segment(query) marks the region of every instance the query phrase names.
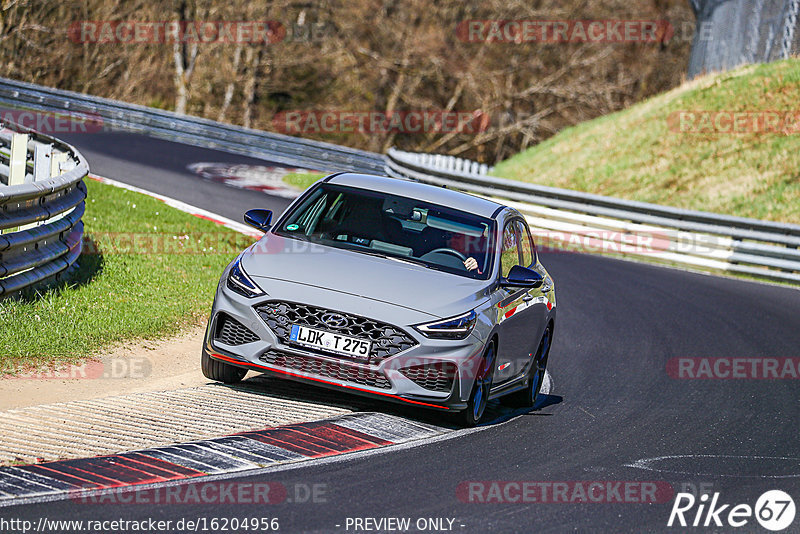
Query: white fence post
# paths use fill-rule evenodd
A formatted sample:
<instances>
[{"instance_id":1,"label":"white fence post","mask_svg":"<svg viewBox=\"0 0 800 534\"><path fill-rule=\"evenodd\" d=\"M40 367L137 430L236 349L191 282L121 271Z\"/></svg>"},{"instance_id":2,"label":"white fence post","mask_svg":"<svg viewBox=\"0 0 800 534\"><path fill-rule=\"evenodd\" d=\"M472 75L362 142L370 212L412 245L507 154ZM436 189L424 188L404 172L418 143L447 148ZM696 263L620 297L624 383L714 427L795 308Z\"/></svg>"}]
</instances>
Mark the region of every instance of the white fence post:
<instances>
[{"instance_id":1,"label":"white fence post","mask_svg":"<svg viewBox=\"0 0 800 534\"><path fill-rule=\"evenodd\" d=\"M54 151L51 156L50 177L54 177L59 175L63 173L62 164L67 162L68 158L67 154L63 152L58 152Z\"/></svg>"},{"instance_id":2,"label":"white fence post","mask_svg":"<svg viewBox=\"0 0 800 534\"><path fill-rule=\"evenodd\" d=\"M36 142L34 152L34 159L33 178L34 182L42 181L51 178L51 161L53 149L52 145L47 145Z\"/></svg>"},{"instance_id":3,"label":"white fence post","mask_svg":"<svg viewBox=\"0 0 800 534\"><path fill-rule=\"evenodd\" d=\"M28 134L12 133L10 152L8 186L19 185L24 183L27 170L27 152Z\"/></svg>"},{"instance_id":4,"label":"white fence post","mask_svg":"<svg viewBox=\"0 0 800 534\"><path fill-rule=\"evenodd\" d=\"M27 169L27 150L28 134L13 133L11 140L9 160L9 172L7 186L19 185L24 183ZM20 228L15 227L0 231L0 233L10 233L18 231Z\"/></svg>"}]
</instances>

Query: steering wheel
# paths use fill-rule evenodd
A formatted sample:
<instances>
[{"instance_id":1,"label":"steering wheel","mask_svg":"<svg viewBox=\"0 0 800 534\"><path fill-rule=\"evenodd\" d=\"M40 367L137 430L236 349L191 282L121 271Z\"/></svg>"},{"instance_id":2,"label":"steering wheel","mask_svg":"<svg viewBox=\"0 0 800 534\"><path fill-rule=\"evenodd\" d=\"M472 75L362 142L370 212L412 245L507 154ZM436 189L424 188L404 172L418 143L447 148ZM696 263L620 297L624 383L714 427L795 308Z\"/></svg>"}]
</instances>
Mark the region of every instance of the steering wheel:
<instances>
[{"instance_id":1,"label":"steering wheel","mask_svg":"<svg viewBox=\"0 0 800 534\"><path fill-rule=\"evenodd\" d=\"M451 248L438 248L426 253L425 256L436 253L444 253L452 255L457 257L463 262L467 261L467 257L463 254L456 250Z\"/></svg>"}]
</instances>

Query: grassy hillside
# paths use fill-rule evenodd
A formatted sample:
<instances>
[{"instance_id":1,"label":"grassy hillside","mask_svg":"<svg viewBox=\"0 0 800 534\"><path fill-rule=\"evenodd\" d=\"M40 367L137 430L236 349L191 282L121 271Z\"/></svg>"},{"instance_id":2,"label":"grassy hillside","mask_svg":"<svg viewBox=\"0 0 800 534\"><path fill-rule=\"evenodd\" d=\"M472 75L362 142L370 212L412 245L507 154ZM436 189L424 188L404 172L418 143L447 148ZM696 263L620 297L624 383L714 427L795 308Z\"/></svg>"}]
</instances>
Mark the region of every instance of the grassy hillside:
<instances>
[{"instance_id":1,"label":"grassy hillside","mask_svg":"<svg viewBox=\"0 0 800 534\"><path fill-rule=\"evenodd\" d=\"M770 64L745 67L731 72L704 77L622 111L566 129L550 139L497 165L494 175L528 182L686 208L785 222L800 223L800 60L794 59ZM737 133L731 133L727 116L714 112L746 112ZM768 132L752 132L749 119L767 120ZM693 116L683 114L683 123L679 112L694 112ZM776 112L767 119L764 112Z\"/></svg>"}]
</instances>

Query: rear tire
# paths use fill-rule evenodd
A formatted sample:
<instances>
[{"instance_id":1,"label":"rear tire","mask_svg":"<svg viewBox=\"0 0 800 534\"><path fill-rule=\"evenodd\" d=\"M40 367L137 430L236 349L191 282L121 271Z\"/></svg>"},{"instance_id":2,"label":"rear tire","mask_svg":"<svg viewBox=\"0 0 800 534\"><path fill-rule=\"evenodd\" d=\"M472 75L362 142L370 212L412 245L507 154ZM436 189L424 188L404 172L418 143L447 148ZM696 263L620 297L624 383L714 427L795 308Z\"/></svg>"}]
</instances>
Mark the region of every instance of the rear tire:
<instances>
[{"instance_id":1,"label":"rear tire","mask_svg":"<svg viewBox=\"0 0 800 534\"><path fill-rule=\"evenodd\" d=\"M538 398L541 387L544 380L549 353L552 342L552 325L548 325L544 332L535 356L531 364L531 368L528 372L528 384L526 388L522 390L503 397L501 400L504 404L513 407L532 408L535 404Z\"/></svg>"},{"instance_id":2,"label":"rear tire","mask_svg":"<svg viewBox=\"0 0 800 534\"><path fill-rule=\"evenodd\" d=\"M481 362L481 366L478 371L468 403L467 408L458 413L458 423L462 426L469 427L473 427L479 424L484 416L493 377L494 364L496 358L495 343L492 341L487 347Z\"/></svg>"},{"instance_id":3,"label":"rear tire","mask_svg":"<svg viewBox=\"0 0 800 534\"><path fill-rule=\"evenodd\" d=\"M240 382L246 374L248 370L234 366L218 360L212 359L205 349L202 349L201 366L203 375L209 379L229 384Z\"/></svg>"}]
</instances>

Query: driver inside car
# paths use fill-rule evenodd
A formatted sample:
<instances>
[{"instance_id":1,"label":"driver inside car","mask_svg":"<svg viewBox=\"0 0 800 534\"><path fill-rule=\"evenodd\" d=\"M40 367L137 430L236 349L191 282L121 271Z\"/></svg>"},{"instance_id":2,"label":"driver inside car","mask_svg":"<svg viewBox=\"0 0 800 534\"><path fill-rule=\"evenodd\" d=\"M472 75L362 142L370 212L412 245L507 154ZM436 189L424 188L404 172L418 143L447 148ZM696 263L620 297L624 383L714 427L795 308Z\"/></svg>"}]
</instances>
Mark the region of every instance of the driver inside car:
<instances>
[{"instance_id":1,"label":"driver inside car","mask_svg":"<svg viewBox=\"0 0 800 534\"><path fill-rule=\"evenodd\" d=\"M463 262L465 268L469 271L475 271L479 274L483 274L477 259L470 254L476 253L480 256L481 250L474 250L484 247L485 239L488 235L488 229L486 229L481 237L473 237L462 234L455 234L448 242L448 246L468 257Z\"/></svg>"},{"instance_id":2,"label":"driver inside car","mask_svg":"<svg viewBox=\"0 0 800 534\"><path fill-rule=\"evenodd\" d=\"M469 271L477 270L478 274L482 274L481 270L479 269L478 268L478 263L476 259L472 257L468 257L464 262L465 268Z\"/></svg>"}]
</instances>

